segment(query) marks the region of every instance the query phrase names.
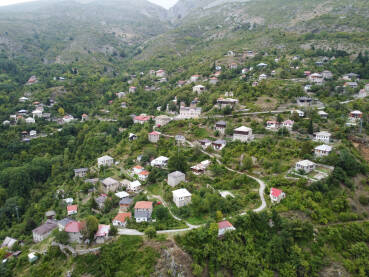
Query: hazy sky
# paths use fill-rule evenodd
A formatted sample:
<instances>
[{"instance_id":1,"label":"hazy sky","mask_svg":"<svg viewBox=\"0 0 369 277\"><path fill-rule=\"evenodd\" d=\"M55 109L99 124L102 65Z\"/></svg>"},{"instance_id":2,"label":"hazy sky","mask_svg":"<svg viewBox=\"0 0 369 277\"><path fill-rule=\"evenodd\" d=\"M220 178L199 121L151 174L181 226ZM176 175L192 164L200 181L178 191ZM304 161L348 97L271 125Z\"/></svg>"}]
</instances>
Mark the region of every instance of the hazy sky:
<instances>
[{"instance_id":1,"label":"hazy sky","mask_svg":"<svg viewBox=\"0 0 369 277\"><path fill-rule=\"evenodd\" d=\"M177 1L178 0L149 0L149 1L157 4L162 6L166 8L169 8L174 5ZM34 0L0 0L0 6L2 6L19 3L26 2L36 1ZM135 0L131 0L133 1Z\"/></svg>"}]
</instances>

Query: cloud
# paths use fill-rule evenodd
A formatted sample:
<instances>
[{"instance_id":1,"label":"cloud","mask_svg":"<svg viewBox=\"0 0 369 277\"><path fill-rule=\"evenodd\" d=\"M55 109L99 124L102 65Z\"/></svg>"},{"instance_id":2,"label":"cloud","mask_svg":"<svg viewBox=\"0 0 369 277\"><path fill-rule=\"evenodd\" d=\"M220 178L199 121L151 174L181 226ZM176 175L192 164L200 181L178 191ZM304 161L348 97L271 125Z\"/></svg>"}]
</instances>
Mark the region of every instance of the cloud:
<instances>
[{"instance_id":1,"label":"cloud","mask_svg":"<svg viewBox=\"0 0 369 277\"><path fill-rule=\"evenodd\" d=\"M173 6L175 5L178 0L148 0L151 2L161 6L167 9L168 9Z\"/></svg>"}]
</instances>

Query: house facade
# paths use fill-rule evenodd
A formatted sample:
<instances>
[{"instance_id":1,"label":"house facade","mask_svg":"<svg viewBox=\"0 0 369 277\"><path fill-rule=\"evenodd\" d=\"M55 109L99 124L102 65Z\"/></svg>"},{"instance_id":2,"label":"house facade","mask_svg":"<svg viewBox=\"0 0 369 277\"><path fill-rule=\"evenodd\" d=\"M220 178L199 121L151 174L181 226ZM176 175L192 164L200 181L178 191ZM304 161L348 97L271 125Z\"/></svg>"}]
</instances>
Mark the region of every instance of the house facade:
<instances>
[{"instance_id":1,"label":"house facade","mask_svg":"<svg viewBox=\"0 0 369 277\"><path fill-rule=\"evenodd\" d=\"M98 167L104 166L109 167L113 165L114 163L114 159L112 157L105 155L107 156L105 156L98 158Z\"/></svg>"},{"instance_id":2,"label":"house facade","mask_svg":"<svg viewBox=\"0 0 369 277\"><path fill-rule=\"evenodd\" d=\"M136 222L147 222L151 220L152 210L153 212L153 207L152 202L148 201L137 201L134 208L134 215Z\"/></svg>"},{"instance_id":3,"label":"house facade","mask_svg":"<svg viewBox=\"0 0 369 277\"><path fill-rule=\"evenodd\" d=\"M154 131L148 134L148 138L151 143L157 143L159 141L161 133Z\"/></svg>"},{"instance_id":4,"label":"house facade","mask_svg":"<svg viewBox=\"0 0 369 277\"><path fill-rule=\"evenodd\" d=\"M68 233L69 237L69 241L72 243L81 243L83 239L82 231L85 226L85 222L71 221L65 227L64 231Z\"/></svg>"},{"instance_id":5,"label":"house facade","mask_svg":"<svg viewBox=\"0 0 369 277\"><path fill-rule=\"evenodd\" d=\"M105 179L100 183L102 183L103 189L105 193L114 192L118 189L120 184L119 181L116 180L110 177L109 177Z\"/></svg>"},{"instance_id":6,"label":"house facade","mask_svg":"<svg viewBox=\"0 0 369 277\"><path fill-rule=\"evenodd\" d=\"M88 168L77 168L79 169L74 169L74 170L75 175L73 176L77 177L82 178L86 176L89 170Z\"/></svg>"},{"instance_id":7,"label":"house facade","mask_svg":"<svg viewBox=\"0 0 369 277\"><path fill-rule=\"evenodd\" d=\"M315 163L308 160L304 160L296 163L295 170L298 171L302 170L303 171L306 173L309 173L316 169L316 165Z\"/></svg>"},{"instance_id":8,"label":"house facade","mask_svg":"<svg viewBox=\"0 0 369 277\"><path fill-rule=\"evenodd\" d=\"M176 205L179 208L190 204L191 202L191 193L186 189L177 189L179 190L172 191L173 197L173 201Z\"/></svg>"},{"instance_id":9,"label":"house facade","mask_svg":"<svg viewBox=\"0 0 369 277\"><path fill-rule=\"evenodd\" d=\"M193 92L198 93L196 94L201 94L206 91L206 87L202 85L197 85L193 87Z\"/></svg>"},{"instance_id":10,"label":"house facade","mask_svg":"<svg viewBox=\"0 0 369 277\"><path fill-rule=\"evenodd\" d=\"M172 187L174 187L180 183L183 182L185 182L185 174L179 171L176 171L169 174L168 175L168 185Z\"/></svg>"},{"instance_id":11,"label":"house facade","mask_svg":"<svg viewBox=\"0 0 369 277\"><path fill-rule=\"evenodd\" d=\"M116 217L114 218L112 222L113 226L120 227L126 227L128 219L130 219L132 216L130 212L126 212L128 213L118 213Z\"/></svg>"},{"instance_id":12,"label":"house facade","mask_svg":"<svg viewBox=\"0 0 369 277\"><path fill-rule=\"evenodd\" d=\"M219 121L217 122L216 122L215 126L215 130L219 132L219 133L223 135L225 134L226 126L227 125L225 121Z\"/></svg>"},{"instance_id":13,"label":"house facade","mask_svg":"<svg viewBox=\"0 0 369 277\"><path fill-rule=\"evenodd\" d=\"M314 139L312 140L316 141L319 141L325 143L330 143L331 135L329 132L327 132L321 131L323 132L318 132L314 134Z\"/></svg>"},{"instance_id":14,"label":"house facade","mask_svg":"<svg viewBox=\"0 0 369 277\"><path fill-rule=\"evenodd\" d=\"M169 158L162 156L159 157L151 161L151 166L153 167L157 167L162 168L167 167L169 159Z\"/></svg>"},{"instance_id":15,"label":"house facade","mask_svg":"<svg viewBox=\"0 0 369 277\"><path fill-rule=\"evenodd\" d=\"M226 145L227 144L225 140L217 140L213 142L212 141L212 146L214 150L219 151L223 149Z\"/></svg>"},{"instance_id":16,"label":"house facade","mask_svg":"<svg viewBox=\"0 0 369 277\"><path fill-rule=\"evenodd\" d=\"M225 220L217 223L218 227L218 237L224 236L226 232L230 232L236 230L232 224L229 221Z\"/></svg>"},{"instance_id":17,"label":"house facade","mask_svg":"<svg viewBox=\"0 0 369 277\"><path fill-rule=\"evenodd\" d=\"M315 146L314 153L316 157L323 157L327 156L331 153L332 149L332 147L328 145L321 145L316 147Z\"/></svg>"},{"instance_id":18,"label":"house facade","mask_svg":"<svg viewBox=\"0 0 369 277\"><path fill-rule=\"evenodd\" d=\"M38 227L33 230L32 229L33 241L37 243L42 241L51 235L52 231L59 227L56 221L52 220L47 220L45 223Z\"/></svg>"},{"instance_id":19,"label":"house facade","mask_svg":"<svg viewBox=\"0 0 369 277\"><path fill-rule=\"evenodd\" d=\"M233 139L233 141L237 141L246 142L251 141L255 138L254 137L252 133L252 129L248 127L242 126L234 130Z\"/></svg>"}]
</instances>

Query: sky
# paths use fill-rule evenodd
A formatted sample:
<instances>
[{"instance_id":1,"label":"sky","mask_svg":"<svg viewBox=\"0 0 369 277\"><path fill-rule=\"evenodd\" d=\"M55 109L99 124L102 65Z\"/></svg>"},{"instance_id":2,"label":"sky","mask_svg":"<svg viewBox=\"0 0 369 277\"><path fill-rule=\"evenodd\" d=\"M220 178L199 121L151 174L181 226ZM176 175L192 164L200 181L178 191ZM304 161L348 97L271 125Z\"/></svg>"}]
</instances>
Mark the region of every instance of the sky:
<instances>
[{"instance_id":1,"label":"sky","mask_svg":"<svg viewBox=\"0 0 369 277\"><path fill-rule=\"evenodd\" d=\"M178 0L149 0L149 1L162 6L167 9L173 6L177 1ZM27 2L36 1L34 0L0 0L0 6L4 6L14 4ZM131 0L133 1L135 0Z\"/></svg>"}]
</instances>

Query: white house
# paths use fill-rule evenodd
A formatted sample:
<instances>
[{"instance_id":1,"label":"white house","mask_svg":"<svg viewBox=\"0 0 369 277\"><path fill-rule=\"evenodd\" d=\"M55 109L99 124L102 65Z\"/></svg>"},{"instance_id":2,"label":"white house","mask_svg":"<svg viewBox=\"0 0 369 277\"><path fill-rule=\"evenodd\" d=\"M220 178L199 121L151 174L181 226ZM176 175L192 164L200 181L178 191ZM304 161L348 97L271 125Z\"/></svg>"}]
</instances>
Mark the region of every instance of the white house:
<instances>
[{"instance_id":1,"label":"white house","mask_svg":"<svg viewBox=\"0 0 369 277\"><path fill-rule=\"evenodd\" d=\"M314 134L314 139L312 140L316 141L319 141L325 143L330 143L331 134L329 132L323 131L322 132L318 132Z\"/></svg>"},{"instance_id":2,"label":"white house","mask_svg":"<svg viewBox=\"0 0 369 277\"><path fill-rule=\"evenodd\" d=\"M193 92L196 92L197 94L201 94L206 91L206 87L202 85L197 85L193 87Z\"/></svg>"},{"instance_id":3,"label":"white house","mask_svg":"<svg viewBox=\"0 0 369 277\"><path fill-rule=\"evenodd\" d=\"M305 115L304 111L298 110L293 110L292 109L291 114L297 113L299 117L304 117Z\"/></svg>"},{"instance_id":4,"label":"white house","mask_svg":"<svg viewBox=\"0 0 369 277\"><path fill-rule=\"evenodd\" d=\"M280 203L281 200L285 198L285 193L281 190L275 188L271 188L270 193L270 198L272 203Z\"/></svg>"},{"instance_id":5,"label":"white house","mask_svg":"<svg viewBox=\"0 0 369 277\"><path fill-rule=\"evenodd\" d=\"M26 124L34 124L35 123L35 119L31 117L27 117L29 118L26 118L25 122L26 120Z\"/></svg>"},{"instance_id":6,"label":"white house","mask_svg":"<svg viewBox=\"0 0 369 277\"><path fill-rule=\"evenodd\" d=\"M185 182L185 174L179 171L176 171L169 174L168 175L168 185L172 187L174 187L180 183L183 182Z\"/></svg>"},{"instance_id":7,"label":"white house","mask_svg":"<svg viewBox=\"0 0 369 277\"><path fill-rule=\"evenodd\" d=\"M292 120L285 120L287 121L283 121L282 124L283 127L289 129L287 130L292 130L294 123L294 121Z\"/></svg>"},{"instance_id":8,"label":"white house","mask_svg":"<svg viewBox=\"0 0 369 277\"><path fill-rule=\"evenodd\" d=\"M114 218L112 222L113 226L120 227L126 227L127 222L130 217L131 219L131 213L129 212L125 213L118 213L116 217Z\"/></svg>"},{"instance_id":9,"label":"white house","mask_svg":"<svg viewBox=\"0 0 369 277\"><path fill-rule=\"evenodd\" d=\"M128 190L133 192L137 192L141 189L141 185L142 186L140 182L136 180L137 181L130 182L130 183L127 187Z\"/></svg>"},{"instance_id":10,"label":"white house","mask_svg":"<svg viewBox=\"0 0 369 277\"><path fill-rule=\"evenodd\" d=\"M332 79L333 77L333 75L331 71L325 70L321 73L321 74L324 79Z\"/></svg>"},{"instance_id":11,"label":"white house","mask_svg":"<svg viewBox=\"0 0 369 277\"><path fill-rule=\"evenodd\" d=\"M180 189L172 191L173 197L173 201L176 205L179 208L187 205L191 203L191 194L187 189L181 188L183 189Z\"/></svg>"},{"instance_id":12,"label":"white house","mask_svg":"<svg viewBox=\"0 0 369 277\"><path fill-rule=\"evenodd\" d=\"M229 107L233 108L237 105L238 101L237 99L227 98L223 99L225 98L218 98L217 101L217 105L219 109L223 109L227 107Z\"/></svg>"},{"instance_id":13,"label":"white house","mask_svg":"<svg viewBox=\"0 0 369 277\"><path fill-rule=\"evenodd\" d=\"M199 75L192 75L190 78L190 82L193 82L194 83L198 81L199 80L201 76Z\"/></svg>"},{"instance_id":14,"label":"white house","mask_svg":"<svg viewBox=\"0 0 369 277\"><path fill-rule=\"evenodd\" d=\"M212 146L214 150L219 151L221 151L226 145L226 141L224 140L217 140L213 142L212 141Z\"/></svg>"},{"instance_id":15,"label":"white house","mask_svg":"<svg viewBox=\"0 0 369 277\"><path fill-rule=\"evenodd\" d=\"M42 113L44 113L40 110L37 109L33 111L32 110L33 118L42 118Z\"/></svg>"},{"instance_id":16,"label":"white house","mask_svg":"<svg viewBox=\"0 0 369 277\"><path fill-rule=\"evenodd\" d=\"M308 76L308 80L312 83L319 85L323 83L324 81L323 75L319 73L314 73Z\"/></svg>"},{"instance_id":17,"label":"white house","mask_svg":"<svg viewBox=\"0 0 369 277\"><path fill-rule=\"evenodd\" d=\"M161 133L154 131L148 134L148 138L151 143L157 143L159 141Z\"/></svg>"},{"instance_id":18,"label":"white house","mask_svg":"<svg viewBox=\"0 0 369 277\"><path fill-rule=\"evenodd\" d=\"M219 121L217 122L216 122L215 126L215 130L219 132L219 133L223 135L225 134L226 126L227 125L225 121Z\"/></svg>"},{"instance_id":19,"label":"white house","mask_svg":"<svg viewBox=\"0 0 369 277\"><path fill-rule=\"evenodd\" d=\"M167 75L166 71L161 69L160 69L155 72L156 76L156 77L161 78L165 78Z\"/></svg>"},{"instance_id":20,"label":"white house","mask_svg":"<svg viewBox=\"0 0 369 277\"><path fill-rule=\"evenodd\" d=\"M153 167L157 167L162 168L167 166L168 164L169 158L162 156L159 157L151 161L151 166Z\"/></svg>"},{"instance_id":21,"label":"white house","mask_svg":"<svg viewBox=\"0 0 369 277\"><path fill-rule=\"evenodd\" d=\"M196 107L196 105L192 105L189 107L181 106L180 109L180 113L178 118L180 119L184 119L199 118L201 114L202 110L201 107Z\"/></svg>"},{"instance_id":22,"label":"white house","mask_svg":"<svg viewBox=\"0 0 369 277\"><path fill-rule=\"evenodd\" d=\"M148 178L150 173L148 172L150 171L145 170L141 171L138 175L138 179L145 182Z\"/></svg>"},{"instance_id":23,"label":"white house","mask_svg":"<svg viewBox=\"0 0 369 277\"><path fill-rule=\"evenodd\" d=\"M240 127L235 129L234 132L233 137L233 141L237 141L246 142L250 141L254 139L254 137L252 133L252 129L248 127L242 126Z\"/></svg>"},{"instance_id":24,"label":"white house","mask_svg":"<svg viewBox=\"0 0 369 277\"><path fill-rule=\"evenodd\" d=\"M265 74L261 74L258 79L259 81L266 80L268 76Z\"/></svg>"},{"instance_id":25,"label":"white house","mask_svg":"<svg viewBox=\"0 0 369 277\"><path fill-rule=\"evenodd\" d=\"M112 157L105 155L107 156L105 156L98 158L98 167L105 166L109 167L113 165L114 163L114 159Z\"/></svg>"},{"instance_id":26,"label":"white house","mask_svg":"<svg viewBox=\"0 0 369 277\"><path fill-rule=\"evenodd\" d=\"M203 174L210 164L211 162L208 160L206 160L196 165L191 167L192 172L196 175L200 175Z\"/></svg>"},{"instance_id":27,"label":"white house","mask_svg":"<svg viewBox=\"0 0 369 277\"><path fill-rule=\"evenodd\" d=\"M267 124L266 129L270 130L274 130L279 128L279 123L277 121L273 120L269 120L268 122L267 120L266 126Z\"/></svg>"},{"instance_id":28,"label":"white house","mask_svg":"<svg viewBox=\"0 0 369 277\"><path fill-rule=\"evenodd\" d=\"M127 192L123 191L121 191L114 194L120 199L127 198L130 196Z\"/></svg>"},{"instance_id":29,"label":"white house","mask_svg":"<svg viewBox=\"0 0 369 277\"><path fill-rule=\"evenodd\" d=\"M134 208L134 216L136 220L136 222L145 222L150 221L152 212L153 212L153 203L148 201L137 201Z\"/></svg>"},{"instance_id":30,"label":"white house","mask_svg":"<svg viewBox=\"0 0 369 277\"><path fill-rule=\"evenodd\" d=\"M316 157L322 157L327 156L331 153L332 149L332 147L328 145L322 144L324 145L322 145L315 147L314 152Z\"/></svg>"},{"instance_id":31,"label":"white house","mask_svg":"<svg viewBox=\"0 0 369 277\"><path fill-rule=\"evenodd\" d=\"M135 93L137 91L137 87L132 86L130 87L129 88L129 93Z\"/></svg>"},{"instance_id":32,"label":"white house","mask_svg":"<svg viewBox=\"0 0 369 277\"><path fill-rule=\"evenodd\" d=\"M37 135L37 131L35 130L31 130L29 134L30 134L30 137L35 137Z\"/></svg>"},{"instance_id":33,"label":"white house","mask_svg":"<svg viewBox=\"0 0 369 277\"><path fill-rule=\"evenodd\" d=\"M230 232L236 230L235 228L229 221L225 220L217 223L218 225L218 235L219 237L223 236L226 232Z\"/></svg>"},{"instance_id":34,"label":"white house","mask_svg":"<svg viewBox=\"0 0 369 277\"><path fill-rule=\"evenodd\" d=\"M158 126L158 127L167 125L167 124L173 119L166 115L161 115L155 118L155 125Z\"/></svg>"},{"instance_id":35,"label":"white house","mask_svg":"<svg viewBox=\"0 0 369 277\"><path fill-rule=\"evenodd\" d=\"M326 119L328 118L328 113L327 113L324 111L319 111L318 114L321 118Z\"/></svg>"},{"instance_id":36,"label":"white house","mask_svg":"<svg viewBox=\"0 0 369 277\"><path fill-rule=\"evenodd\" d=\"M213 77L209 78L209 84L212 85L216 85L218 82L218 78L216 77Z\"/></svg>"},{"instance_id":37,"label":"white house","mask_svg":"<svg viewBox=\"0 0 369 277\"><path fill-rule=\"evenodd\" d=\"M295 168L296 171L302 170L303 171L306 173L310 173L311 171L315 170L316 166L316 164L315 163L308 160L304 160L297 162Z\"/></svg>"}]
</instances>

